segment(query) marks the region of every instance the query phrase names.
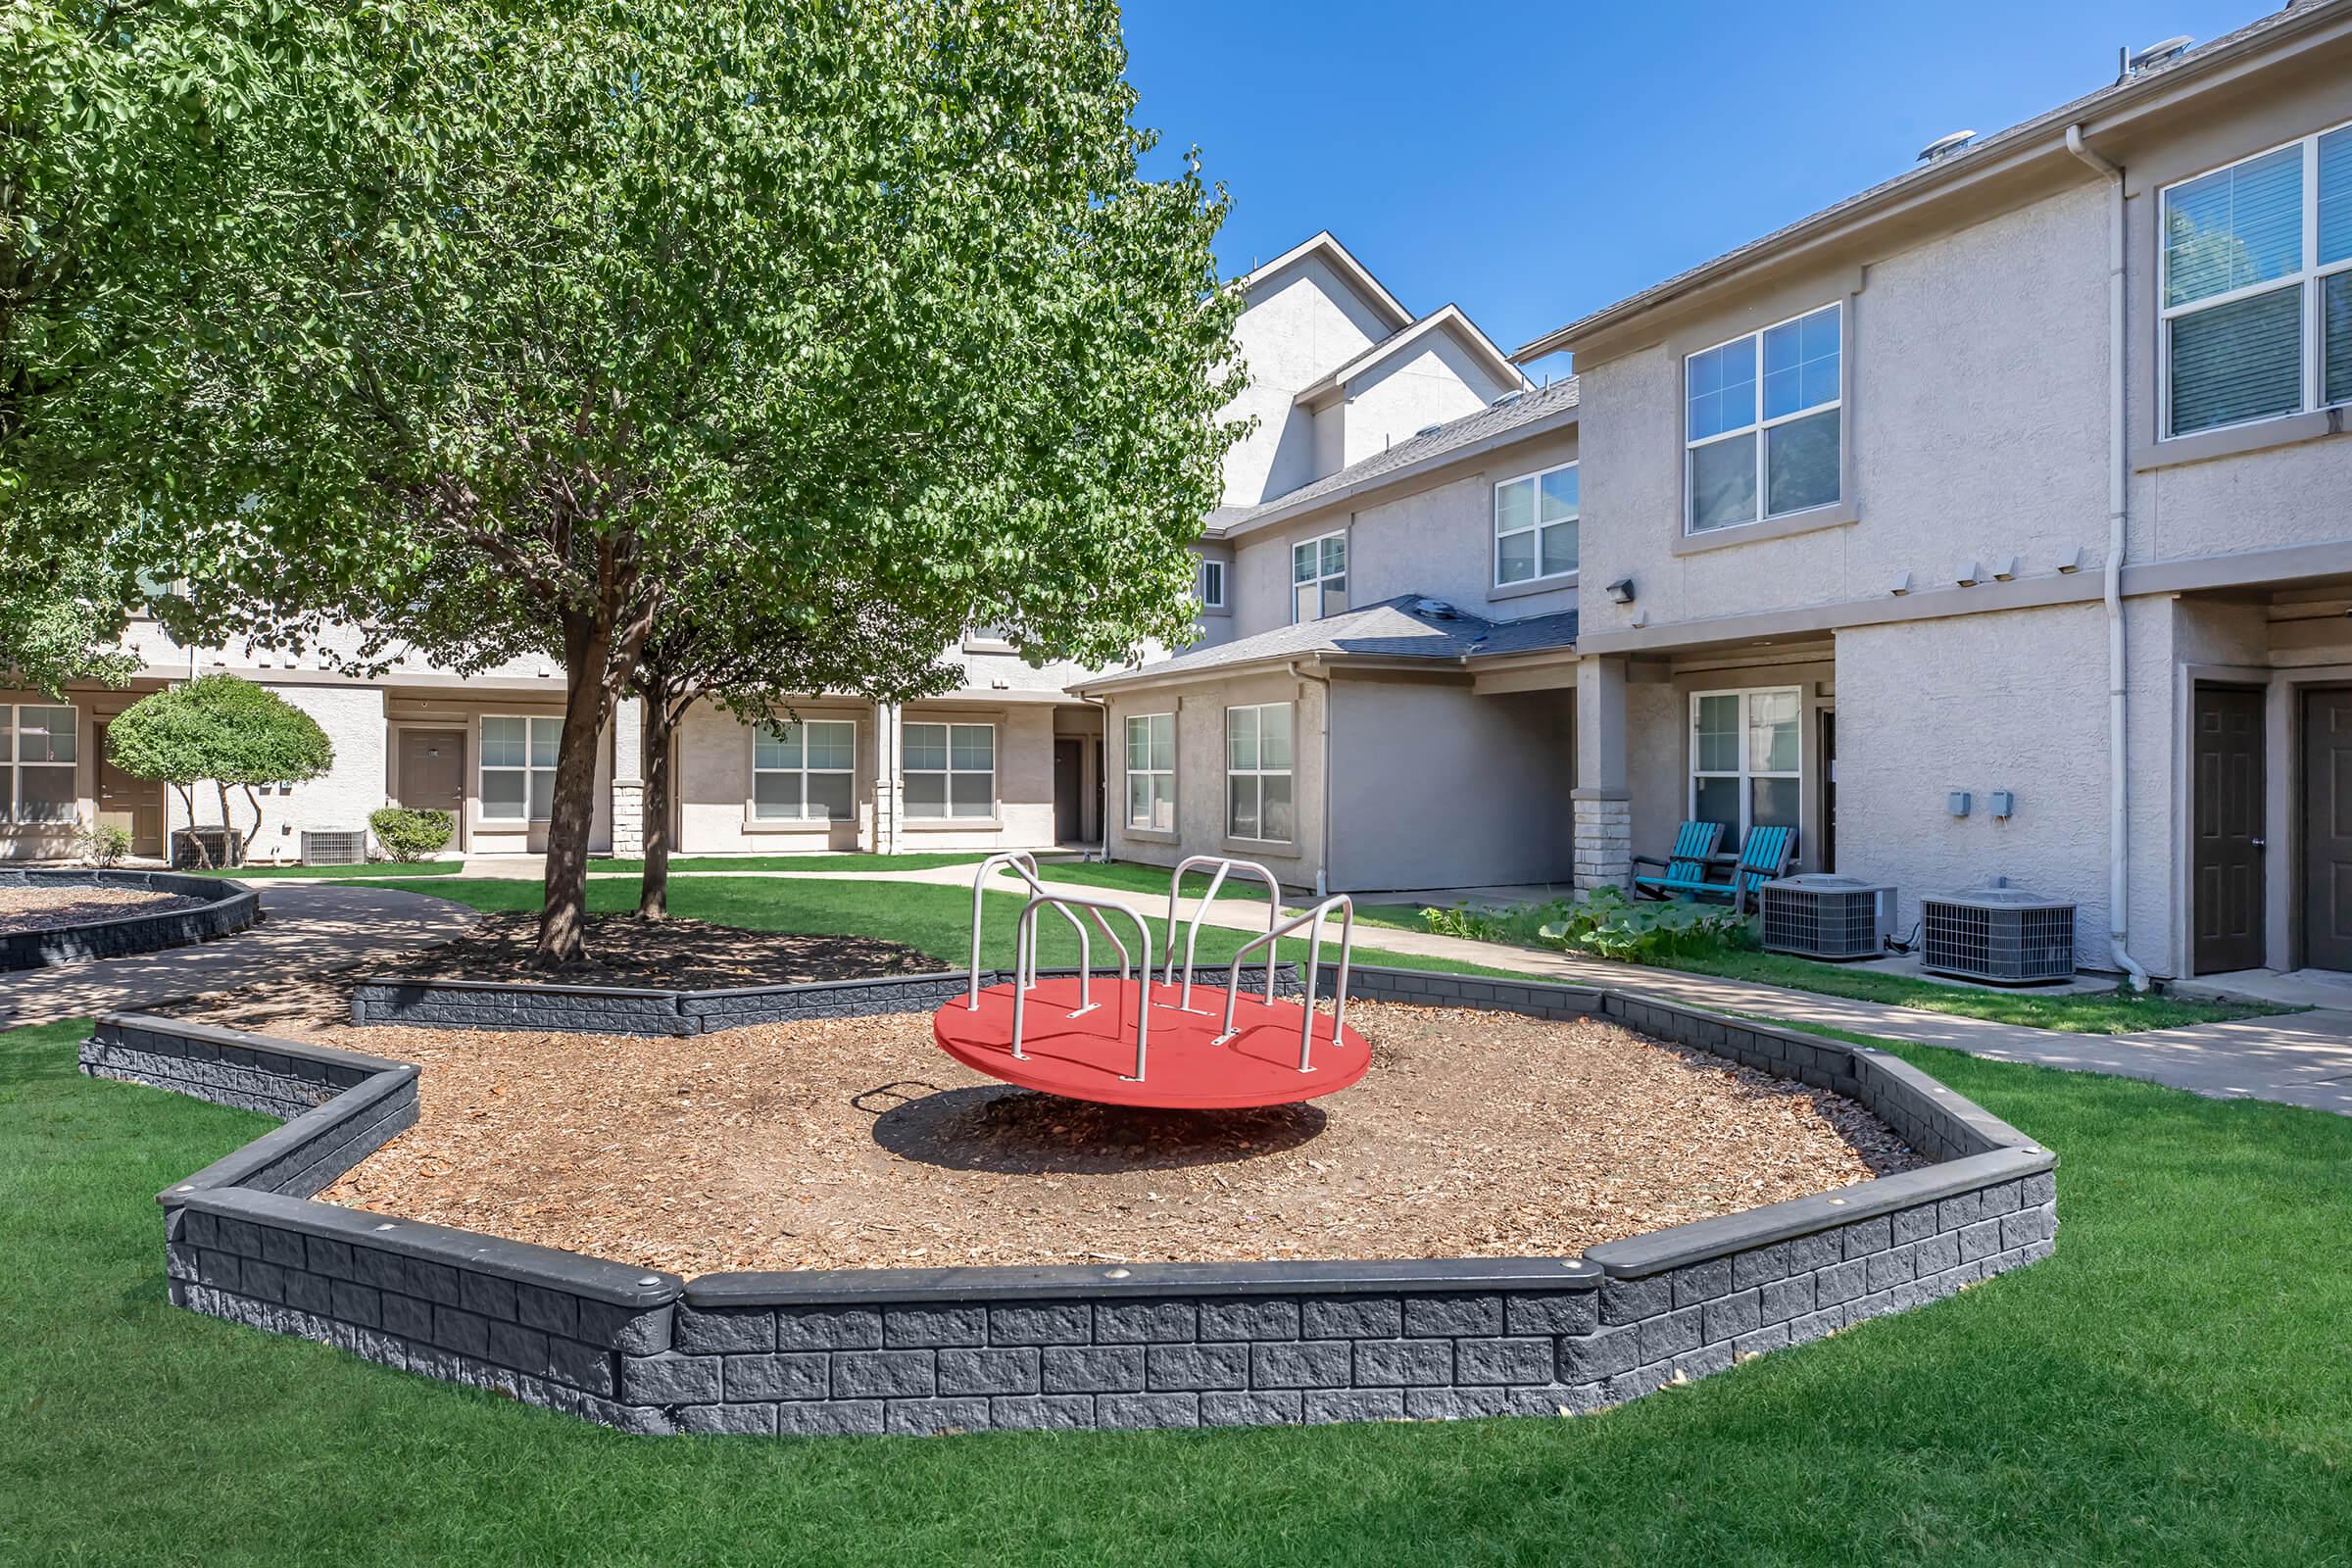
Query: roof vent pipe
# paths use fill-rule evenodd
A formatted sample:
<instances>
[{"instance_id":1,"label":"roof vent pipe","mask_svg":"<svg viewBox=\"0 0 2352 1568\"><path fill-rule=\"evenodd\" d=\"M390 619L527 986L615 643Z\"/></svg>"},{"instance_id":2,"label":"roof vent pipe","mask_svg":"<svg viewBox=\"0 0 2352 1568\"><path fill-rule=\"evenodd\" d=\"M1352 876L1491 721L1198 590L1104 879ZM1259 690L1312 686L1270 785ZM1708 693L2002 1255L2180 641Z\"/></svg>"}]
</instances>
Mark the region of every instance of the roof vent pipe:
<instances>
[{"instance_id":1,"label":"roof vent pipe","mask_svg":"<svg viewBox=\"0 0 2352 1568\"><path fill-rule=\"evenodd\" d=\"M1973 141L1977 133L1971 128L1952 132L1937 138L1922 149L1917 157L1917 162L1928 163L1937 162L1956 153Z\"/></svg>"},{"instance_id":2,"label":"roof vent pipe","mask_svg":"<svg viewBox=\"0 0 2352 1568\"><path fill-rule=\"evenodd\" d=\"M2194 40L2190 35L2175 35L2123 57L2122 76L2136 75L2156 66L2169 62L2185 52Z\"/></svg>"},{"instance_id":3,"label":"roof vent pipe","mask_svg":"<svg viewBox=\"0 0 2352 1568\"><path fill-rule=\"evenodd\" d=\"M2109 377L2110 389L2109 535L2104 569L2104 599L2108 637L2109 696L2109 945L2112 957L2138 992L2149 990L2149 977L2128 952L2128 667L2120 576L2127 543L2129 462L2125 373L2126 322L2125 185L2124 170L2085 144L2080 123L2068 126L2064 140L2069 151L2102 174L2109 182Z\"/></svg>"}]
</instances>

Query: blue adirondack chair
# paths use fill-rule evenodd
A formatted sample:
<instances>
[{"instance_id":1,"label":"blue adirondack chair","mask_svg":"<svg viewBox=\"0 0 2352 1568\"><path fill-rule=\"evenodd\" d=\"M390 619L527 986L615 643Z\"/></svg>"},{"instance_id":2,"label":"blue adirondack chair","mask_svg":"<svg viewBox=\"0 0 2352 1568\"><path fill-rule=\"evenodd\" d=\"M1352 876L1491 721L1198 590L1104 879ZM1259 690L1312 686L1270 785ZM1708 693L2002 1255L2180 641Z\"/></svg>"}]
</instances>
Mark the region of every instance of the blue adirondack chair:
<instances>
[{"instance_id":1,"label":"blue adirondack chair","mask_svg":"<svg viewBox=\"0 0 2352 1568\"><path fill-rule=\"evenodd\" d=\"M1661 900L1701 891L1707 886L1707 862L1717 854L1723 829L1721 823L1692 820L1680 824L1671 856L1663 861L1653 857L1634 856L1632 863L1659 866L1662 875L1634 877L1636 892Z\"/></svg>"},{"instance_id":2,"label":"blue adirondack chair","mask_svg":"<svg viewBox=\"0 0 2352 1568\"><path fill-rule=\"evenodd\" d=\"M1786 874L1795 856L1795 829L1786 826L1759 826L1750 828L1740 854L1728 876L1719 880L1705 875L1692 882L1661 888L1659 896L1684 896L1727 899L1743 914L1753 897L1760 906L1760 887ZM1665 884L1666 878L1649 878L1637 881Z\"/></svg>"}]
</instances>

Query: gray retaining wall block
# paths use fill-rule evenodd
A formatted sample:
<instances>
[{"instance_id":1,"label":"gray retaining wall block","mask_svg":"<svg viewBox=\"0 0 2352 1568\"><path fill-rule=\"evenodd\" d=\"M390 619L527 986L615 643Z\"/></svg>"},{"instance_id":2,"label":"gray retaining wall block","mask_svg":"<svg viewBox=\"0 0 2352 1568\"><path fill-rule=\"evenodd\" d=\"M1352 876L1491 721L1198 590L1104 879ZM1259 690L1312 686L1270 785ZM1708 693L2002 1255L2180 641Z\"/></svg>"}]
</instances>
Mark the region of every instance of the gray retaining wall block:
<instances>
[{"instance_id":1,"label":"gray retaining wall block","mask_svg":"<svg viewBox=\"0 0 2352 1568\"><path fill-rule=\"evenodd\" d=\"M1906 1064L1867 1049L1592 989L1368 970L1351 973L1350 996L1567 1017L1596 1014L1787 1077L1843 1088L1940 1159L1936 1166L1591 1248L1582 1259L1501 1258L735 1273L694 1279L304 1200L415 1119L417 1068L377 1058L160 1018L103 1018L83 1050L83 1069L286 1116L285 1124L163 1194L171 1299L198 1311L339 1346L391 1366L484 1388L628 1430L797 1436L1287 1423L1585 1413L1941 1297L2050 1253L2056 1233L2054 1155ZM910 976L815 988L756 988L757 1004L903 1011L961 986L961 976ZM681 994L663 993L676 1020L742 1019L753 1003L687 1011Z\"/></svg>"}]
</instances>

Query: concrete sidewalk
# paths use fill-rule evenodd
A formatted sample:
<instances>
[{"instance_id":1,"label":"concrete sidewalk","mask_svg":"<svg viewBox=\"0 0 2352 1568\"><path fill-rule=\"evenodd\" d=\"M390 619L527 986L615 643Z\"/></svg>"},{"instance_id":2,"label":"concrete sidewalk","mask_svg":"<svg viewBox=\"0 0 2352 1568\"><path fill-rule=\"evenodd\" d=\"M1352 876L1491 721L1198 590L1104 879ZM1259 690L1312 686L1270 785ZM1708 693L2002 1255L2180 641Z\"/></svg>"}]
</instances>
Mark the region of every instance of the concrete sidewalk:
<instances>
[{"instance_id":1,"label":"concrete sidewalk","mask_svg":"<svg viewBox=\"0 0 2352 1568\"><path fill-rule=\"evenodd\" d=\"M1372 950L1445 959L1784 1021L1948 1048L1997 1059L2143 1079L2213 1098L2264 1100L2352 1115L2352 1010L2329 1009L2122 1036L2066 1033L1664 969L1385 927L1358 926L1358 946ZM961 864L904 870L704 870L672 872L677 881L712 877L901 882L970 889L973 865ZM1155 949L1166 933L1167 897L1056 879L1051 861L1041 867L1041 881L1049 887L1115 902L1152 919ZM1266 903L1225 899L1210 906L1203 923L1244 931L1263 931L1269 919ZM544 869L536 857L467 864L466 874L539 878ZM1022 885L1008 873L999 875L1002 890L1014 893ZM288 892L307 885L290 879L263 886ZM6 1006L6 983L0 983L0 1007ZM594 873L600 878L636 875L629 873ZM1198 900L1185 901L1188 919Z\"/></svg>"},{"instance_id":2,"label":"concrete sidewalk","mask_svg":"<svg viewBox=\"0 0 2352 1568\"><path fill-rule=\"evenodd\" d=\"M452 939L480 917L472 908L399 889L260 882L264 921L246 931L215 941L137 956L0 974L0 1029L114 1010L137 1010L207 991L244 986L301 971L404 951Z\"/></svg>"}]
</instances>

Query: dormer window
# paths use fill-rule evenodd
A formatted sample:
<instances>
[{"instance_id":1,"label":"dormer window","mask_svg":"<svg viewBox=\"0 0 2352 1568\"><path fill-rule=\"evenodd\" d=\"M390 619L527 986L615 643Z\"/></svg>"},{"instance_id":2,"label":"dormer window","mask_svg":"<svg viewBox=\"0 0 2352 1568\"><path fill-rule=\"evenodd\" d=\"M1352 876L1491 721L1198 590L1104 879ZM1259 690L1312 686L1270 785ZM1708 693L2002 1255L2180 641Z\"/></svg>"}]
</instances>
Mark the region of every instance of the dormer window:
<instances>
[{"instance_id":1,"label":"dormer window","mask_svg":"<svg viewBox=\"0 0 2352 1568\"><path fill-rule=\"evenodd\" d=\"M1842 433L1842 310L1834 304L1689 356L1686 362L1686 530L1693 534L1775 518L1834 505L1840 499Z\"/></svg>"}]
</instances>

